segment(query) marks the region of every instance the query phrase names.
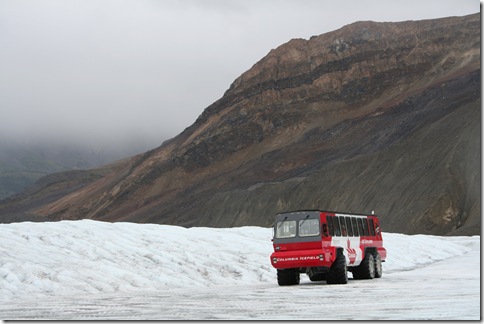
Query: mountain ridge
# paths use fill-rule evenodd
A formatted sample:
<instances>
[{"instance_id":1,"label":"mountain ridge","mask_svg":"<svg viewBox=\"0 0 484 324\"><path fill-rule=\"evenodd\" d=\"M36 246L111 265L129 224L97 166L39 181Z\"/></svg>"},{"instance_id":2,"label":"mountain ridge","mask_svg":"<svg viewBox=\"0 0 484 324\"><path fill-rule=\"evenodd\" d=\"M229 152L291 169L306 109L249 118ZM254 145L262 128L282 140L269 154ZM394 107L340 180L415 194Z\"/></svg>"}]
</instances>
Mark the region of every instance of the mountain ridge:
<instances>
[{"instance_id":1,"label":"mountain ridge","mask_svg":"<svg viewBox=\"0 0 484 324\"><path fill-rule=\"evenodd\" d=\"M196 121L177 136L157 148L134 157L108 174L58 199L28 210L33 214L56 220L88 218L111 221L153 222L189 226L213 226L270 225L275 213L290 209L309 208L368 212L376 210L387 230L408 233L427 233L440 234L473 231L475 224L480 224L480 199L479 191L480 167L474 168L479 159L480 129L480 15L394 23L358 22L306 40L294 39L274 49L233 82L221 98L205 109ZM455 161L451 151L439 155L428 138L439 139L447 133L468 138L465 162ZM438 165L434 175L442 178L440 182L432 185L433 178L421 169L415 161L427 165L436 159L426 151L449 162L449 167ZM407 181L405 171L414 174L410 178L423 186L438 187L418 195L409 186L397 191L392 187ZM409 211L397 200L404 196L406 202L417 201L412 222L402 222ZM404 150L418 151L431 162L417 156L409 162ZM458 147L463 142L449 137L443 146ZM452 122L469 126L466 131L453 127ZM385 171L380 175L367 165L379 166ZM381 176L380 185L364 175ZM382 166L380 161L387 161L391 167ZM330 181L332 190L323 186ZM362 173L354 173L363 167Z\"/></svg>"}]
</instances>

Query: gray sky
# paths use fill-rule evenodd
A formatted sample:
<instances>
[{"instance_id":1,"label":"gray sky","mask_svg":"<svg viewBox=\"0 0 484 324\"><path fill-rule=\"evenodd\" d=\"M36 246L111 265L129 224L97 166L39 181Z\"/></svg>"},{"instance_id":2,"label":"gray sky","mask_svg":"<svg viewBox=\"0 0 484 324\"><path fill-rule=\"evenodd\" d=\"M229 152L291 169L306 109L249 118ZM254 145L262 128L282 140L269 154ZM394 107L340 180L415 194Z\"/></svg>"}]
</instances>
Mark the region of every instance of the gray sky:
<instances>
[{"instance_id":1,"label":"gray sky","mask_svg":"<svg viewBox=\"0 0 484 324\"><path fill-rule=\"evenodd\" d=\"M102 0L0 0L0 136L22 138L73 138L99 142L128 141L134 138L150 139L155 147L165 139L175 136L193 123L206 107L221 97L233 81L270 51L293 38L307 38L334 30L353 22L362 20L385 21L415 20L466 15L480 11L480 0L408 0L404 1L376 0Z\"/></svg>"}]
</instances>

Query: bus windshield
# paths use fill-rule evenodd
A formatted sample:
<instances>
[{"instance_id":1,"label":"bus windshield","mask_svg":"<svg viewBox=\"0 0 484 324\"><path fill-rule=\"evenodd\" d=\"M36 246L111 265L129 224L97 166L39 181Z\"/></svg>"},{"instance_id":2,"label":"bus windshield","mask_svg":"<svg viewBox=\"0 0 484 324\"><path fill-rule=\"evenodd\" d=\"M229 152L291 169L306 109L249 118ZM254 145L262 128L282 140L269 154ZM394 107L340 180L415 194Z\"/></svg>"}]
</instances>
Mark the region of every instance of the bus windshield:
<instances>
[{"instance_id":1,"label":"bus windshield","mask_svg":"<svg viewBox=\"0 0 484 324\"><path fill-rule=\"evenodd\" d=\"M275 237L278 238L291 238L296 236L296 221L294 220L285 220L287 221L283 221L277 222L276 227L276 233Z\"/></svg>"},{"instance_id":2,"label":"bus windshield","mask_svg":"<svg viewBox=\"0 0 484 324\"><path fill-rule=\"evenodd\" d=\"M320 234L319 219L312 219L306 218L298 221L294 220L287 220L276 222L275 235L276 238L291 238L296 237L296 235L300 237L317 236Z\"/></svg>"},{"instance_id":3,"label":"bus windshield","mask_svg":"<svg viewBox=\"0 0 484 324\"><path fill-rule=\"evenodd\" d=\"M317 219L305 219L299 221L299 236L303 237L308 236L315 236L319 235L320 231L319 230L319 220Z\"/></svg>"}]
</instances>

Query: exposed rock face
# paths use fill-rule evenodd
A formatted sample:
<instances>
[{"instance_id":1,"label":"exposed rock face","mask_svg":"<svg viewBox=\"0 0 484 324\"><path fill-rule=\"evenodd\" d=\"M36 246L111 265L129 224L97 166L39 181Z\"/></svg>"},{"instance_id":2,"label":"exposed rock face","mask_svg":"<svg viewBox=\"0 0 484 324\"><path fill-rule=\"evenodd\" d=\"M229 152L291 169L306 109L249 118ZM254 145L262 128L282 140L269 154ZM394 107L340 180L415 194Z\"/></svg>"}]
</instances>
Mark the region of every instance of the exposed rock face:
<instances>
[{"instance_id":1,"label":"exposed rock face","mask_svg":"<svg viewBox=\"0 0 484 324\"><path fill-rule=\"evenodd\" d=\"M55 219L72 219L89 218L112 221L125 221L220 227L250 225L269 226L277 212L306 208L366 213L373 210L380 216L384 230L392 232L446 234L480 234L480 150L481 146L480 63L480 15L395 23L358 22L308 40L294 39L274 50L234 81L223 97L207 108L196 122L179 135L158 148L135 157L113 168L112 172L57 199L26 209L28 213ZM25 199L20 195L8 208L20 210Z\"/></svg>"}]
</instances>

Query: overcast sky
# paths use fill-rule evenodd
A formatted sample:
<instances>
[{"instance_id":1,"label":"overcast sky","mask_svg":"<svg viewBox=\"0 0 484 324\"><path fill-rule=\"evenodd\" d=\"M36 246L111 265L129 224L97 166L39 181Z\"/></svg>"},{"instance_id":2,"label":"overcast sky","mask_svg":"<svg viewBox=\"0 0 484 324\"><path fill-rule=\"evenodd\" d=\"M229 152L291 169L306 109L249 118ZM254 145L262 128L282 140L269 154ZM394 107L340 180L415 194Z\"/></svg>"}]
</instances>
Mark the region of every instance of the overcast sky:
<instances>
[{"instance_id":1,"label":"overcast sky","mask_svg":"<svg viewBox=\"0 0 484 324\"><path fill-rule=\"evenodd\" d=\"M415 20L466 15L480 11L480 0L409 0L403 1L375 0L112 0L0 0L0 137L33 138L74 138L100 142L116 140L122 142L135 138L150 139L156 146L166 139L174 136L193 123L206 107L220 98L234 80L273 49L293 38L309 38L360 20L387 21Z\"/></svg>"}]
</instances>

